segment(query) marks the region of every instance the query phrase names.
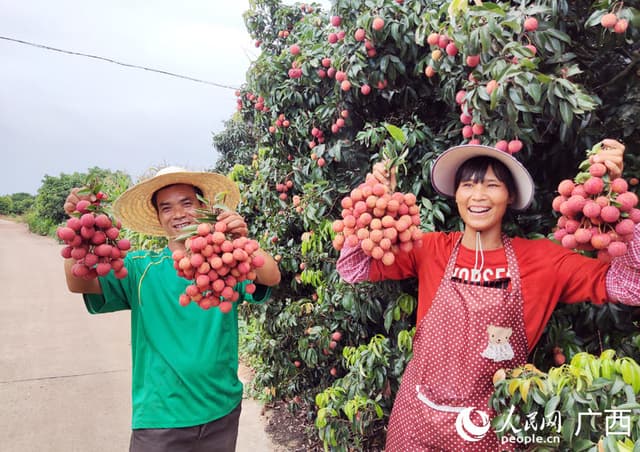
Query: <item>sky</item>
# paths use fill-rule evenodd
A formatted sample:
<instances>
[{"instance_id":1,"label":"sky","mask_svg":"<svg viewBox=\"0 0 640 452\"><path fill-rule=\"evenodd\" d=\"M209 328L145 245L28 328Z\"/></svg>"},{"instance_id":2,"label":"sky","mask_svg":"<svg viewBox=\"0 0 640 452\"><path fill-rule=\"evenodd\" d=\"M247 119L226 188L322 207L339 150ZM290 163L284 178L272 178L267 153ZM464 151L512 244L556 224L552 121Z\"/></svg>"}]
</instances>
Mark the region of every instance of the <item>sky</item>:
<instances>
[{"instance_id":1,"label":"sky","mask_svg":"<svg viewBox=\"0 0 640 452\"><path fill-rule=\"evenodd\" d=\"M36 194L45 175L57 176L63 173L84 172L93 166L126 172L136 179L152 167L178 165L194 170L211 169L218 155L212 145L212 133L220 132L236 110L234 90L194 82L79 56L63 54L0 39L0 196L21 192ZM71 51L96 55L127 63L176 73L234 87L240 87L250 64L259 54L245 28L241 14L249 8L248 0L191 0L187 1L91 0L0 0L0 36L32 42Z\"/></svg>"}]
</instances>

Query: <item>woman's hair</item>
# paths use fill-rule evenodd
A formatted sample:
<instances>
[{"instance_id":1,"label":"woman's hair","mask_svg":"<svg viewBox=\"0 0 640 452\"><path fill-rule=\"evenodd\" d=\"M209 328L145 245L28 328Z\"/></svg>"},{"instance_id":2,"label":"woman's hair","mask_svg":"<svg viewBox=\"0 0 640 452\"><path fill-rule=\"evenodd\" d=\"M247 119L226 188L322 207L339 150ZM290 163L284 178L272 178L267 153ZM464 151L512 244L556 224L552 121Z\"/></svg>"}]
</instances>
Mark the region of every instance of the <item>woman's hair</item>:
<instances>
[{"instance_id":1,"label":"woman's hair","mask_svg":"<svg viewBox=\"0 0 640 452\"><path fill-rule=\"evenodd\" d=\"M510 196L516 197L517 193L516 186L512 174L506 166L498 160L491 157L483 156L479 156L467 160L460 166L456 172L454 182L454 186L456 190L462 181L484 182L484 178L489 167L492 168L498 180L505 184Z\"/></svg>"}]
</instances>

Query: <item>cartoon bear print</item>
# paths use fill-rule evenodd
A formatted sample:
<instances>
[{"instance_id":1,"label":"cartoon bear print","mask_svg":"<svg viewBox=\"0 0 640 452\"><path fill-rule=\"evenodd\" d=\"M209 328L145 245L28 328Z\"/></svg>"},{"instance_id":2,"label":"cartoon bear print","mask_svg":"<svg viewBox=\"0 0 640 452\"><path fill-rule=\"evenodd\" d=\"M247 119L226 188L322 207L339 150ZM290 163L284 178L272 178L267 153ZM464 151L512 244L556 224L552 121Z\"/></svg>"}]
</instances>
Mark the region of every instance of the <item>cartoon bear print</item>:
<instances>
[{"instance_id":1,"label":"cartoon bear print","mask_svg":"<svg viewBox=\"0 0 640 452\"><path fill-rule=\"evenodd\" d=\"M512 329L508 327L503 327L492 325L488 325L487 329L488 335L488 344L485 350L480 354L485 358L490 359L496 362L510 360L514 358L514 353L509 341L512 334Z\"/></svg>"}]
</instances>

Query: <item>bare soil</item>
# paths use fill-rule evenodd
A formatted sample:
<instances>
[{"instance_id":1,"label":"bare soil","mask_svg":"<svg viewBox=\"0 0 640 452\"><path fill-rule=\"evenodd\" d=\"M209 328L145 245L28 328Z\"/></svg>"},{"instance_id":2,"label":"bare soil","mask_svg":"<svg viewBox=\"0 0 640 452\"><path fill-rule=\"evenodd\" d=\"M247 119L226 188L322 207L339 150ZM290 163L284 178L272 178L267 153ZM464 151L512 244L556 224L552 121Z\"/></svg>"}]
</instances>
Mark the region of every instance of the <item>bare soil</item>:
<instances>
[{"instance_id":1,"label":"bare soil","mask_svg":"<svg viewBox=\"0 0 640 452\"><path fill-rule=\"evenodd\" d=\"M317 441L317 437L312 421L306 421L304 410L300 410L295 414L291 413L288 408L287 403L281 401L273 403L270 403L262 406L260 419L269 438L271 452L309 452L323 450ZM247 386L256 374L252 369L240 359L238 375L241 381Z\"/></svg>"},{"instance_id":2,"label":"bare soil","mask_svg":"<svg viewBox=\"0 0 640 452\"><path fill-rule=\"evenodd\" d=\"M312 422L307 420L305 412L301 410L294 414L290 412L285 402L278 402L265 407L266 425L265 430L269 436L273 444L273 452L314 452L323 450L322 446L319 442Z\"/></svg>"}]
</instances>

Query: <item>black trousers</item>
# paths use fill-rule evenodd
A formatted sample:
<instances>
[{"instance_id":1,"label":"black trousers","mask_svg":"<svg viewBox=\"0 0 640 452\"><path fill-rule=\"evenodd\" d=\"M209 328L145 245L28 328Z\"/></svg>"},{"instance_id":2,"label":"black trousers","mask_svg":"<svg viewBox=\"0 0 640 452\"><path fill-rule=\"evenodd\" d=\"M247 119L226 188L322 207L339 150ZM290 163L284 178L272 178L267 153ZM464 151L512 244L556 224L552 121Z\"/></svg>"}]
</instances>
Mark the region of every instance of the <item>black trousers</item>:
<instances>
[{"instance_id":1,"label":"black trousers","mask_svg":"<svg viewBox=\"0 0 640 452\"><path fill-rule=\"evenodd\" d=\"M236 448L239 420L241 409L240 403L232 412L225 416L205 424L190 427L157 429L136 429L132 430L130 445L130 452L234 452Z\"/></svg>"}]
</instances>

